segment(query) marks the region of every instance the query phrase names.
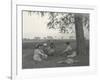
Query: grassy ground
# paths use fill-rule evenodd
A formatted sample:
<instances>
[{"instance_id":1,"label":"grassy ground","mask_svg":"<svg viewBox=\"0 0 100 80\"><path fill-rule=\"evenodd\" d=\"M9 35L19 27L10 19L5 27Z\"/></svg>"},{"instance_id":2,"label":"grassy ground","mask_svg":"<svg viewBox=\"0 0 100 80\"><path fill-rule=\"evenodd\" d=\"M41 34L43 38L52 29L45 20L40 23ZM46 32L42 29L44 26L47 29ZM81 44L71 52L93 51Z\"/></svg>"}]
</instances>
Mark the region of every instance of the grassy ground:
<instances>
[{"instance_id":1,"label":"grassy ground","mask_svg":"<svg viewBox=\"0 0 100 80\"><path fill-rule=\"evenodd\" d=\"M33 56L34 44L38 42L25 42L23 43L22 58L22 68L25 69L38 68L42 68L57 67L62 67L77 66L88 66L89 64L89 49L87 44L86 48L87 46L87 54L86 55L78 56L74 57L74 59L79 61L79 62L71 64L65 64L67 63L60 64L56 62L60 61L64 59L68 59L64 56L61 56L62 52L65 48L64 44L65 44L66 41L62 40L64 41L60 40L55 40L57 41L52 41L55 43L56 47L56 51L54 55L55 56L50 56L45 60L44 60L41 62L37 63L33 60ZM76 42L72 40L70 40L71 46L72 44L73 49L76 49ZM86 43L88 43L87 40ZM42 41L41 43L43 43Z\"/></svg>"}]
</instances>

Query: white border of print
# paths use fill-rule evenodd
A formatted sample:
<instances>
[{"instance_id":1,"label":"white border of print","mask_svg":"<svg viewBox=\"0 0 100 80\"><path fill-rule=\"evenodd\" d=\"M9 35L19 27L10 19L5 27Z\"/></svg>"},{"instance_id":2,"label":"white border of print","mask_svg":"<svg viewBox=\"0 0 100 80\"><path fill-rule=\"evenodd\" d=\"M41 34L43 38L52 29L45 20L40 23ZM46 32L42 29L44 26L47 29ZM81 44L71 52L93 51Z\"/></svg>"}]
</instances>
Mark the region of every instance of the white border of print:
<instances>
[{"instance_id":1,"label":"white border of print","mask_svg":"<svg viewBox=\"0 0 100 80\"><path fill-rule=\"evenodd\" d=\"M12 11L12 72L11 76L12 74L12 79L14 80L15 78L19 80L19 79L24 80L22 79L34 78L32 79L37 78L42 78L51 77L62 76L77 75L81 75L94 74L96 71L96 53L95 55L96 51L96 37L95 39L96 31L96 26L95 28L96 22L96 12L95 8L91 7L85 7L87 6L83 7L83 6L81 7L77 6L79 7L74 6L70 5L72 6L58 5L60 6L56 5L40 5L42 6L34 4L29 5L28 3L28 5L22 4L12 4L14 5ZM24 69L23 71L22 66L22 11L24 10L41 11L45 11L62 12L66 12L83 13L90 13L90 66L86 66L68 67L55 68L35 69Z\"/></svg>"}]
</instances>

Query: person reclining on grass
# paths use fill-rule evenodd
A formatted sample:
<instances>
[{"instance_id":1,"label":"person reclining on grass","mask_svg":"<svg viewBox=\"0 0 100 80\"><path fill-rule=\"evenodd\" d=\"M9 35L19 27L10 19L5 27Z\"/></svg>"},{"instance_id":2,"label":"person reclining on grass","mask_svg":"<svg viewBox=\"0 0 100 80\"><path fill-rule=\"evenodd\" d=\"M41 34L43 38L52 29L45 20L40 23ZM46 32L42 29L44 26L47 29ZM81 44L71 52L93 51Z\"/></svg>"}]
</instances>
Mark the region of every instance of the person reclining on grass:
<instances>
[{"instance_id":1,"label":"person reclining on grass","mask_svg":"<svg viewBox=\"0 0 100 80\"><path fill-rule=\"evenodd\" d=\"M42 49L42 45L39 44L35 46L33 58L35 61L39 61L39 62L43 60L41 59L47 59L47 55L45 54L44 53Z\"/></svg>"}]
</instances>

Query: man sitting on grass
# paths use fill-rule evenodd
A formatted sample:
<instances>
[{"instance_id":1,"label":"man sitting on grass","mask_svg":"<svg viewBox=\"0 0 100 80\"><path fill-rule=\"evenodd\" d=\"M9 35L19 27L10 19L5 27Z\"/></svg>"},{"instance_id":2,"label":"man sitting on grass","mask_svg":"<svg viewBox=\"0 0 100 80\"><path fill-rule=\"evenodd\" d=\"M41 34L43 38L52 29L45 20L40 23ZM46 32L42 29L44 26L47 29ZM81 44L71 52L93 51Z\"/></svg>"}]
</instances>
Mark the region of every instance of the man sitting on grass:
<instances>
[{"instance_id":1,"label":"man sitting on grass","mask_svg":"<svg viewBox=\"0 0 100 80\"><path fill-rule=\"evenodd\" d=\"M63 54L67 55L66 56L66 58L57 62L58 63L63 63L72 64L76 62L80 62L79 61L72 58L76 56L76 51L73 51L73 50L69 42L66 42L66 46L67 46L65 50L64 49Z\"/></svg>"},{"instance_id":2,"label":"man sitting on grass","mask_svg":"<svg viewBox=\"0 0 100 80\"><path fill-rule=\"evenodd\" d=\"M72 51L72 46L71 48L70 42L66 42L66 48L63 52L63 54L67 55L65 56L71 55Z\"/></svg>"},{"instance_id":3,"label":"man sitting on grass","mask_svg":"<svg viewBox=\"0 0 100 80\"><path fill-rule=\"evenodd\" d=\"M63 52L64 55L65 53L65 56L70 57L75 57L76 55L76 51L73 51L72 46L71 48L70 42L66 42L66 48Z\"/></svg>"}]
</instances>

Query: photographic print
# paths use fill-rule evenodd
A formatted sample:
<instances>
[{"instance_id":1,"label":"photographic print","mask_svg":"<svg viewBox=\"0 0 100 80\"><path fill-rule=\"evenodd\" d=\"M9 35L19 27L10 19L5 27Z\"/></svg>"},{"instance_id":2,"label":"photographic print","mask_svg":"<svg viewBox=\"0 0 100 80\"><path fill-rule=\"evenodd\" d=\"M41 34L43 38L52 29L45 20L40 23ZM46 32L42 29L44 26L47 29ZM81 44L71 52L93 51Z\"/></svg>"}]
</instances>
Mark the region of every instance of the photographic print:
<instances>
[{"instance_id":1,"label":"photographic print","mask_svg":"<svg viewBox=\"0 0 100 80\"><path fill-rule=\"evenodd\" d=\"M41 11L23 10L22 13L22 69L27 69L46 68L50 68L65 67L84 66L89 66L89 35L90 27L89 13L83 13L59 12Z\"/></svg>"}]
</instances>

